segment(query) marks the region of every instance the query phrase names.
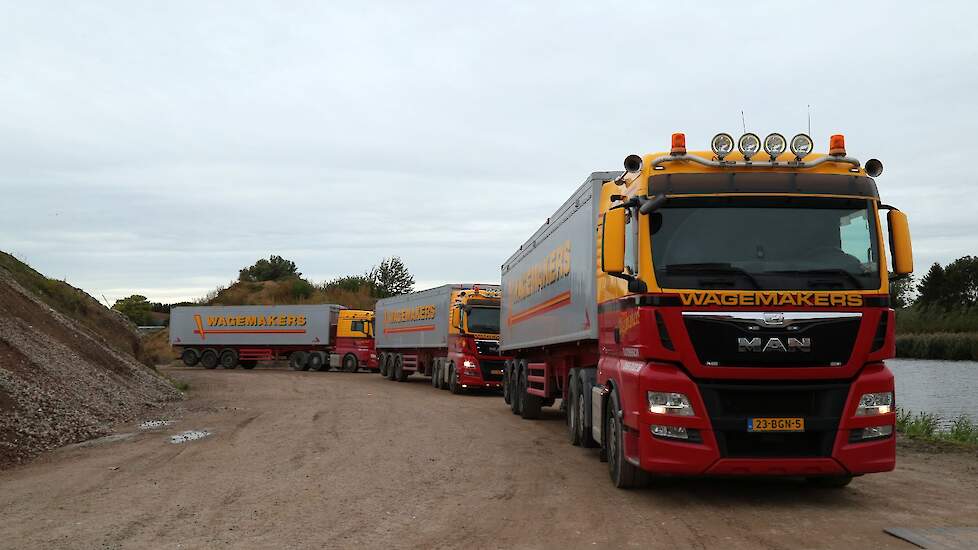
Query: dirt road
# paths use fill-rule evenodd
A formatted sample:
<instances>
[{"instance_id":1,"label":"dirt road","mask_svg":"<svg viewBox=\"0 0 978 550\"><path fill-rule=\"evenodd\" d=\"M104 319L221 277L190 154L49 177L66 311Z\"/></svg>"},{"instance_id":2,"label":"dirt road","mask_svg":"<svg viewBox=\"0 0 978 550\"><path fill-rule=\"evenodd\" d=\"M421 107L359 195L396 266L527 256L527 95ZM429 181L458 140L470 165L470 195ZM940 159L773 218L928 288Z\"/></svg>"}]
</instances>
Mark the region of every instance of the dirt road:
<instances>
[{"instance_id":1,"label":"dirt road","mask_svg":"<svg viewBox=\"0 0 978 550\"><path fill-rule=\"evenodd\" d=\"M125 435L112 442L60 450L30 465L0 473L0 548L459 548L561 548L600 547L753 549L762 548L913 548L881 532L884 527L978 526L978 459L972 455L935 455L901 449L898 472L859 478L845 490L819 490L791 481L684 480L641 491L615 490L594 451L572 447L566 442L563 419L553 410L541 421L524 421L512 415L499 396L456 396L431 388L424 378L396 384L371 374L296 372L281 370L227 371L172 368L166 372L191 384L188 400L170 411L174 423L161 431L139 432L134 425L118 427ZM170 444L169 435L192 429L210 430L211 437L179 444Z\"/></svg>"}]
</instances>

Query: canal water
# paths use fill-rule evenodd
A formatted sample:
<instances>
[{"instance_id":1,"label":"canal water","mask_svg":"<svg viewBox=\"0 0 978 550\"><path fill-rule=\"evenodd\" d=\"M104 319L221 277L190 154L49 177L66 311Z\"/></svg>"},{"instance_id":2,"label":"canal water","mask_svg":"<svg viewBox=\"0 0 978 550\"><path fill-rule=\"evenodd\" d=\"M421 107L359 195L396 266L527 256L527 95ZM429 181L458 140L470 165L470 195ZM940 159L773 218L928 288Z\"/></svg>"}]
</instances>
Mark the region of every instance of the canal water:
<instances>
[{"instance_id":1,"label":"canal water","mask_svg":"<svg viewBox=\"0 0 978 550\"><path fill-rule=\"evenodd\" d=\"M978 362L970 361L923 360L917 359L892 359L885 362L895 376L897 407L917 412L922 411L938 415L945 424L962 415L968 415L972 421L978 421Z\"/></svg>"}]
</instances>

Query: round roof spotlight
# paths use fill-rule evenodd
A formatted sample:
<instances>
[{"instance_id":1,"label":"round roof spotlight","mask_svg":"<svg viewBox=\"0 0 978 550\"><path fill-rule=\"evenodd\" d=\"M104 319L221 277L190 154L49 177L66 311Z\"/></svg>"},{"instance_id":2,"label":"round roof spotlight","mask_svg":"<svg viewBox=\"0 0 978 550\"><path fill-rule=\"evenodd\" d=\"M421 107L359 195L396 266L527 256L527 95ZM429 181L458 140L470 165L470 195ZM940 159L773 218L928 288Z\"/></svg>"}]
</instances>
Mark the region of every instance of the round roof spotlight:
<instances>
[{"instance_id":1,"label":"round roof spotlight","mask_svg":"<svg viewBox=\"0 0 978 550\"><path fill-rule=\"evenodd\" d=\"M883 166L880 160L874 158L867 161L865 165L865 170L868 175L872 177L876 177L880 175L883 170Z\"/></svg>"},{"instance_id":2,"label":"round roof spotlight","mask_svg":"<svg viewBox=\"0 0 978 550\"><path fill-rule=\"evenodd\" d=\"M786 150L787 146L786 138L778 133L770 133L764 140L764 150L771 158L771 160L775 160L778 156Z\"/></svg>"},{"instance_id":3,"label":"round roof spotlight","mask_svg":"<svg viewBox=\"0 0 978 550\"><path fill-rule=\"evenodd\" d=\"M790 143L790 149L797 159L800 160L812 152L813 148L813 141L808 135L801 133L793 137Z\"/></svg>"},{"instance_id":4,"label":"round roof spotlight","mask_svg":"<svg viewBox=\"0 0 978 550\"><path fill-rule=\"evenodd\" d=\"M738 145L738 149L743 155L746 161L748 160L759 152L761 145L760 139L756 134L750 133L746 133L739 138Z\"/></svg>"},{"instance_id":5,"label":"round roof spotlight","mask_svg":"<svg viewBox=\"0 0 978 550\"><path fill-rule=\"evenodd\" d=\"M642 170L643 160L640 156L633 154L627 156L624 160L624 167L626 172L631 173L638 172Z\"/></svg>"},{"instance_id":6,"label":"round roof spotlight","mask_svg":"<svg viewBox=\"0 0 978 550\"><path fill-rule=\"evenodd\" d=\"M728 133L719 133L712 138L711 145L712 150L719 160L723 160L734 148L734 140Z\"/></svg>"}]
</instances>

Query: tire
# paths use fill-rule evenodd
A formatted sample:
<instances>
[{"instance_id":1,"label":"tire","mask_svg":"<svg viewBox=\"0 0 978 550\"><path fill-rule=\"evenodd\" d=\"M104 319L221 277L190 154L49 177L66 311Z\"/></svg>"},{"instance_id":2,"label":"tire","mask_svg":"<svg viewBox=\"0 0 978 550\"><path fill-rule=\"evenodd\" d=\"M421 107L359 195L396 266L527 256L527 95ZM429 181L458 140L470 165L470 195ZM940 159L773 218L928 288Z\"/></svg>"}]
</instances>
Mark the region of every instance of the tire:
<instances>
[{"instance_id":1,"label":"tire","mask_svg":"<svg viewBox=\"0 0 978 550\"><path fill-rule=\"evenodd\" d=\"M181 359L187 367L193 367L200 363L200 354L196 350L192 349L185 349L181 354Z\"/></svg>"},{"instance_id":2,"label":"tire","mask_svg":"<svg viewBox=\"0 0 978 550\"><path fill-rule=\"evenodd\" d=\"M395 359L395 377L396 381L401 382L405 382L410 374L403 369L403 355L398 354Z\"/></svg>"},{"instance_id":3,"label":"tire","mask_svg":"<svg viewBox=\"0 0 978 550\"><path fill-rule=\"evenodd\" d=\"M387 367L386 360L387 358L386 353L382 353L378 354L378 366L379 372L382 377L387 377Z\"/></svg>"},{"instance_id":4,"label":"tire","mask_svg":"<svg viewBox=\"0 0 978 550\"><path fill-rule=\"evenodd\" d=\"M297 371L301 370L304 371L308 369L308 354L303 351L297 351L290 354L289 359L289 364L290 368Z\"/></svg>"},{"instance_id":5,"label":"tire","mask_svg":"<svg viewBox=\"0 0 978 550\"><path fill-rule=\"evenodd\" d=\"M257 360L244 360L240 361L240 363L243 369L250 370L255 368L257 364Z\"/></svg>"},{"instance_id":6,"label":"tire","mask_svg":"<svg viewBox=\"0 0 978 550\"><path fill-rule=\"evenodd\" d=\"M511 374L511 360L506 360L504 368L504 377L502 394L505 404L511 404L509 382Z\"/></svg>"},{"instance_id":7,"label":"tire","mask_svg":"<svg viewBox=\"0 0 978 550\"><path fill-rule=\"evenodd\" d=\"M342 370L345 372L356 372L359 366L359 362L356 356L352 354L348 354L344 356L342 363Z\"/></svg>"},{"instance_id":8,"label":"tire","mask_svg":"<svg viewBox=\"0 0 978 550\"><path fill-rule=\"evenodd\" d=\"M581 430L578 425L581 420L578 415L579 411L578 401L582 401L580 393L580 388L577 369L572 369L568 381L569 386L568 395L568 401L565 413L567 430L570 443L574 446L581 446L582 443L580 435Z\"/></svg>"},{"instance_id":9,"label":"tire","mask_svg":"<svg viewBox=\"0 0 978 550\"><path fill-rule=\"evenodd\" d=\"M613 484L618 488L625 489L639 488L647 484L648 477L646 473L629 462L625 458L623 441L624 435L622 420L619 416L620 407L616 391L612 391L609 405L605 417L605 425L607 432L607 453L609 473Z\"/></svg>"},{"instance_id":10,"label":"tire","mask_svg":"<svg viewBox=\"0 0 978 550\"><path fill-rule=\"evenodd\" d=\"M449 363L449 384L448 384L450 392L455 395L459 395L463 393L463 389L458 381L457 371L453 363Z\"/></svg>"},{"instance_id":11,"label":"tire","mask_svg":"<svg viewBox=\"0 0 978 550\"><path fill-rule=\"evenodd\" d=\"M313 352L309 354L307 361L308 369L312 371L323 371L328 370L328 365L324 361L323 355L318 352Z\"/></svg>"},{"instance_id":12,"label":"tire","mask_svg":"<svg viewBox=\"0 0 978 550\"><path fill-rule=\"evenodd\" d=\"M446 361L443 359L439 360L438 379L438 388L441 390L448 390L449 386L446 378L448 375L448 367Z\"/></svg>"},{"instance_id":13,"label":"tire","mask_svg":"<svg viewBox=\"0 0 978 550\"><path fill-rule=\"evenodd\" d=\"M524 419L539 419L542 406L542 398L528 393L529 384L528 377L528 369L526 361L521 361L521 367L520 390L519 397L521 401L520 408L520 416Z\"/></svg>"},{"instance_id":14,"label":"tire","mask_svg":"<svg viewBox=\"0 0 978 550\"><path fill-rule=\"evenodd\" d=\"M513 360L510 384L510 401L511 412L516 415L520 415L522 401L519 397L520 393L520 387L519 380L521 379L520 366L522 362Z\"/></svg>"},{"instance_id":15,"label":"tire","mask_svg":"<svg viewBox=\"0 0 978 550\"><path fill-rule=\"evenodd\" d=\"M579 386L578 397L579 395L578 411L579 424L578 424L580 445L585 448L592 448L597 447L597 443L593 440L591 432L588 428L587 418L591 411L587 407L587 392L590 392L590 387L585 386L585 377L579 375L578 380Z\"/></svg>"},{"instance_id":16,"label":"tire","mask_svg":"<svg viewBox=\"0 0 978 550\"><path fill-rule=\"evenodd\" d=\"M204 368L209 370L214 369L217 367L219 360L218 354L215 350L211 349L206 349L201 355L200 359L200 363Z\"/></svg>"},{"instance_id":17,"label":"tire","mask_svg":"<svg viewBox=\"0 0 978 550\"><path fill-rule=\"evenodd\" d=\"M395 365L397 354L391 353L387 355L387 379L393 382L396 378Z\"/></svg>"},{"instance_id":18,"label":"tire","mask_svg":"<svg viewBox=\"0 0 978 550\"><path fill-rule=\"evenodd\" d=\"M234 370L238 365L238 355L236 351L229 349L224 349L219 356L219 361L222 368L226 370Z\"/></svg>"},{"instance_id":19,"label":"tire","mask_svg":"<svg viewBox=\"0 0 978 550\"><path fill-rule=\"evenodd\" d=\"M854 477L850 475L842 475L840 476L827 476L806 478L806 481L811 485L815 487L829 489L840 489L845 487L850 484Z\"/></svg>"},{"instance_id":20,"label":"tire","mask_svg":"<svg viewBox=\"0 0 978 550\"><path fill-rule=\"evenodd\" d=\"M433 388L438 388L438 380L439 364L437 360L432 361L431 376L431 384Z\"/></svg>"}]
</instances>

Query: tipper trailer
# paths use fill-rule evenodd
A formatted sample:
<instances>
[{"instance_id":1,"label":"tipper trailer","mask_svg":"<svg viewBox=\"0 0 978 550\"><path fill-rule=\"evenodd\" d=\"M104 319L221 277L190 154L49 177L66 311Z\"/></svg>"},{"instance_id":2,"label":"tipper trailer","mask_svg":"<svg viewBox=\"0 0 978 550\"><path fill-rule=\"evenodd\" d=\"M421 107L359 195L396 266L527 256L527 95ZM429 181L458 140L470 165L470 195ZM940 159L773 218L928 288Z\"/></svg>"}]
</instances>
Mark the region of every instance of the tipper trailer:
<instances>
[{"instance_id":1,"label":"tipper trailer","mask_svg":"<svg viewBox=\"0 0 978 550\"><path fill-rule=\"evenodd\" d=\"M502 389L505 357L499 353L499 286L478 284L448 284L440 287L379 300L375 307L376 345L381 374L391 380L405 381L413 372L432 377L432 386L458 394L467 389L481 388Z\"/></svg>"},{"instance_id":2,"label":"tipper trailer","mask_svg":"<svg viewBox=\"0 0 978 550\"><path fill-rule=\"evenodd\" d=\"M594 172L525 244L502 265L501 351L514 357L507 363L504 396L514 413L534 419L543 407L561 398L571 444L598 447L616 487L641 486L652 475L792 475L826 486L844 486L856 475L893 470L895 463L894 378L882 361L894 356L894 312L889 306L889 280L913 272L907 216L880 201L874 178L883 170L875 158L864 165L846 154L843 136L831 136L829 155L813 154L811 138L801 133L788 142L777 133L767 137L716 135L710 152L686 152L684 134L674 134L671 152L625 158L625 172ZM880 212L887 210L888 236L883 233ZM892 253L892 269L888 273L885 242Z\"/></svg>"},{"instance_id":3,"label":"tipper trailer","mask_svg":"<svg viewBox=\"0 0 978 550\"><path fill-rule=\"evenodd\" d=\"M336 304L319 305L245 306L193 306L172 308L170 320L170 344L180 351L183 362L188 366L200 365L209 369L221 366L226 369L234 369L239 365L247 369L254 368L258 361L288 360L291 368L298 370L327 370L332 366L355 370L360 367L370 368L371 344L367 342L371 330L369 320L371 312L348 310ZM354 322L360 330L354 332ZM358 362L353 363L351 356Z\"/></svg>"}]
</instances>

